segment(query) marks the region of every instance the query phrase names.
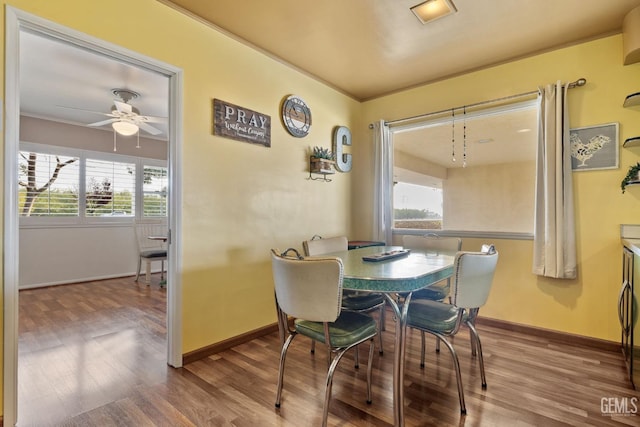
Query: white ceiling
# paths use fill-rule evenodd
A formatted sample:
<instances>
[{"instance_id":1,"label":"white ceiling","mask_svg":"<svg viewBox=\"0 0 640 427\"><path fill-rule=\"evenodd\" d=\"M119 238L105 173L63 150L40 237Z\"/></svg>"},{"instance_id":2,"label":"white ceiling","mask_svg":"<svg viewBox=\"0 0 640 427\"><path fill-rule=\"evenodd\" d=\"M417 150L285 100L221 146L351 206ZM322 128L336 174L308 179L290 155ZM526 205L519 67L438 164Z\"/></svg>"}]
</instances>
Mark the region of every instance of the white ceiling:
<instances>
[{"instance_id":1,"label":"white ceiling","mask_svg":"<svg viewBox=\"0 0 640 427\"><path fill-rule=\"evenodd\" d=\"M141 96L128 102L137 108L142 115L166 118L168 114L168 78L160 74L129 65L108 57L60 41L23 31L20 35L20 106L21 114L33 117L46 119L78 125L83 125L109 119L105 114L110 113L114 98L120 100L112 94L111 89L124 88L137 92ZM167 140L167 121L149 124L163 132L154 137L141 131L141 136ZM104 125L102 129L112 131L110 125Z\"/></svg>"}]
</instances>

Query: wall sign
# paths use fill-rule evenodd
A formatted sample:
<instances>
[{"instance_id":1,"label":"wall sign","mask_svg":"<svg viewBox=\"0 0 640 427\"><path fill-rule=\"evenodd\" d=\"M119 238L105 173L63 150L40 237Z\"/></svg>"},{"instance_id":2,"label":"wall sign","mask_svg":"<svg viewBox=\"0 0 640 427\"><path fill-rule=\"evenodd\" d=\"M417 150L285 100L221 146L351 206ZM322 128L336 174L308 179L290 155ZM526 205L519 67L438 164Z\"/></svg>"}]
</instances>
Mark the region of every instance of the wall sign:
<instances>
[{"instance_id":1,"label":"wall sign","mask_svg":"<svg viewBox=\"0 0 640 427\"><path fill-rule=\"evenodd\" d=\"M222 101L218 99L214 99L214 135L220 136L240 141L263 145L267 147L271 146L270 140L271 124L270 116L256 112L252 110Z\"/></svg>"},{"instance_id":2,"label":"wall sign","mask_svg":"<svg viewBox=\"0 0 640 427\"><path fill-rule=\"evenodd\" d=\"M352 146L350 129L344 126L335 127L333 138L333 152L336 164L335 165L340 172L347 172L351 170L352 166L352 154L343 153L343 145Z\"/></svg>"},{"instance_id":3,"label":"wall sign","mask_svg":"<svg viewBox=\"0 0 640 427\"><path fill-rule=\"evenodd\" d=\"M281 115L285 127L291 135L301 138L306 136L309 133L311 125L311 111L307 104L300 97L292 95L293 96L286 97L282 105Z\"/></svg>"}]
</instances>

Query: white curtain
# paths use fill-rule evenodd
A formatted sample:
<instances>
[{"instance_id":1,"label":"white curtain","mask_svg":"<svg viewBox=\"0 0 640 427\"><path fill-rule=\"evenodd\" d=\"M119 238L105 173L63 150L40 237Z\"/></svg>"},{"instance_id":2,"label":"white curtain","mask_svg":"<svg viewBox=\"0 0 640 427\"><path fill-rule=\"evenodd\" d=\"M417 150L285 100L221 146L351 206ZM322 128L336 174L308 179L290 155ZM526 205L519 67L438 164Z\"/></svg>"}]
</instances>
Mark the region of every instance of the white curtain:
<instances>
[{"instance_id":1,"label":"white curtain","mask_svg":"<svg viewBox=\"0 0 640 427\"><path fill-rule=\"evenodd\" d=\"M377 241L383 241L387 244L391 244L392 240L392 194L393 152L391 147L389 127L385 125L384 120L373 124L374 166L373 228L373 239Z\"/></svg>"},{"instance_id":2,"label":"white curtain","mask_svg":"<svg viewBox=\"0 0 640 427\"><path fill-rule=\"evenodd\" d=\"M570 153L567 95L568 85L563 86L559 80L555 85L551 84L539 89L539 120L536 177L535 223L534 228L534 259L533 272L538 275L549 277L570 279L576 277L576 251L571 160Z\"/></svg>"}]
</instances>

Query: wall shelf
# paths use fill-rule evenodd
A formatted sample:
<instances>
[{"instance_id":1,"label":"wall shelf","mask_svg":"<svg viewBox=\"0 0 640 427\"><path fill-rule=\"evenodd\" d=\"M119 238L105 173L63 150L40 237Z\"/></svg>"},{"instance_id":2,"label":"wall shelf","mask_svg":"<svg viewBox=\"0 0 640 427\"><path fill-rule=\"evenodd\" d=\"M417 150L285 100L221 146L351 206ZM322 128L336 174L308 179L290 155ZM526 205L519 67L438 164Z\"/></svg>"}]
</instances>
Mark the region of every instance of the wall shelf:
<instances>
[{"instance_id":1,"label":"wall shelf","mask_svg":"<svg viewBox=\"0 0 640 427\"><path fill-rule=\"evenodd\" d=\"M624 107L640 106L640 92L639 92L628 95L625 99L623 106Z\"/></svg>"},{"instance_id":2,"label":"wall shelf","mask_svg":"<svg viewBox=\"0 0 640 427\"><path fill-rule=\"evenodd\" d=\"M334 161L327 159L311 157L309 165L309 177L306 179L315 180L321 180L327 182L331 182L331 179L327 179L327 175L331 175L335 173L335 170L333 169ZM321 178L313 177L314 174L322 176Z\"/></svg>"},{"instance_id":3,"label":"wall shelf","mask_svg":"<svg viewBox=\"0 0 640 427\"><path fill-rule=\"evenodd\" d=\"M319 180L327 182L331 182L332 180L327 178L327 175L330 175L334 173L333 171L329 172L330 171L325 171L321 172L309 172L309 177L306 179L311 180ZM315 177L312 175L319 175L322 177Z\"/></svg>"},{"instance_id":4,"label":"wall shelf","mask_svg":"<svg viewBox=\"0 0 640 427\"><path fill-rule=\"evenodd\" d=\"M628 108L626 107L640 106L640 92L636 92L627 96L623 104L623 107ZM623 148L636 147L640 146L640 136L631 137L626 139L623 144Z\"/></svg>"},{"instance_id":5,"label":"wall shelf","mask_svg":"<svg viewBox=\"0 0 640 427\"><path fill-rule=\"evenodd\" d=\"M635 137L628 138L623 142L623 146L624 148L635 147L640 146L640 136Z\"/></svg>"}]
</instances>

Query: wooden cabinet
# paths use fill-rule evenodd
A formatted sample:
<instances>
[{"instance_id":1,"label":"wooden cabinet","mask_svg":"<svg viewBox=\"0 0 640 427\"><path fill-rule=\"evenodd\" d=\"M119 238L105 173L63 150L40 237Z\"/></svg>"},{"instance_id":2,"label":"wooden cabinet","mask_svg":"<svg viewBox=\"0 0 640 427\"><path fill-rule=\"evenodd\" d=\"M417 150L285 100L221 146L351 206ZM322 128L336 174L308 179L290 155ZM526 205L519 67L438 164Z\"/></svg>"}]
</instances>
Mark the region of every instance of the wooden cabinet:
<instances>
[{"instance_id":1,"label":"wooden cabinet","mask_svg":"<svg viewBox=\"0 0 640 427\"><path fill-rule=\"evenodd\" d=\"M640 291L640 255L634 253L633 248L623 246L622 269L622 283L618 303L618 312L621 328L621 342L622 350L628 370L630 380L634 388L640 389L640 325L637 325L638 313L637 296Z\"/></svg>"}]
</instances>

